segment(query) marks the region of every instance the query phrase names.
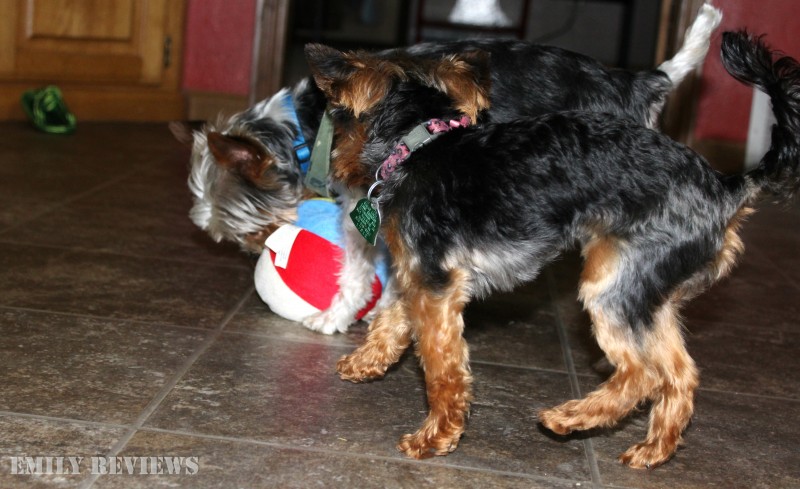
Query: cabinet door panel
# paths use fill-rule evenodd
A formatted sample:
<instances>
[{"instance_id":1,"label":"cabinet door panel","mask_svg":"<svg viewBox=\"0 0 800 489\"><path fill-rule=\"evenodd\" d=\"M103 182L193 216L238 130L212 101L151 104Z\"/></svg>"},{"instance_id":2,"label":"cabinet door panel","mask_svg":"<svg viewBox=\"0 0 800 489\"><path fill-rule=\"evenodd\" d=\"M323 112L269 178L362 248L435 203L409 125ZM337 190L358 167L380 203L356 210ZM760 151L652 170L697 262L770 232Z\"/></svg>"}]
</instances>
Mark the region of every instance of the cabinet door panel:
<instances>
[{"instance_id":1,"label":"cabinet door panel","mask_svg":"<svg viewBox=\"0 0 800 489\"><path fill-rule=\"evenodd\" d=\"M26 15L28 30L27 36L33 39L41 38L126 41L130 39L134 32L135 6L133 0L36 0L31 3Z\"/></svg>"},{"instance_id":2,"label":"cabinet door panel","mask_svg":"<svg viewBox=\"0 0 800 489\"><path fill-rule=\"evenodd\" d=\"M117 82L143 84L158 84L162 81L167 0L17 0L16 5L16 34L12 48L4 47L8 52L0 57L0 61L13 66L0 67L0 72L10 68L14 78L38 80L57 77L61 81L78 81Z\"/></svg>"},{"instance_id":3,"label":"cabinet door panel","mask_svg":"<svg viewBox=\"0 0 800 489\"><path fill-rule=\"evenodd\" d=\"M186 0L0 0L0 119L22 119L26 117L18 100L25 90L53 83L60 87L69 107L79 120L173 120L185 117L185 101L180 89L181 55Z\"/></svg>"}]
</instances>

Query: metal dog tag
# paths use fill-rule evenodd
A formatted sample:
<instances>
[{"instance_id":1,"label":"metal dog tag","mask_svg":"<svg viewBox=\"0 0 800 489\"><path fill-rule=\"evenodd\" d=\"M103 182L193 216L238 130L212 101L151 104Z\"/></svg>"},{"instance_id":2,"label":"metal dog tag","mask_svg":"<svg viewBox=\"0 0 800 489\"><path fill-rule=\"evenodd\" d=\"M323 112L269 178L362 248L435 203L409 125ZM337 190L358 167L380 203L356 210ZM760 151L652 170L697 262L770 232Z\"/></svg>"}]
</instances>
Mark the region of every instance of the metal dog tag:
<instances>
[{"instance_id":1,"label":"metal dog tag","mask_svg":"<svg viewBox=\"0 0 800 489\"><path fill-rule=\"evenodd\" d=\"M364 198L358 201L354 209L350 214L351 219L359 233L365 238L365 240L374 246L375 245L381 222L381 218L378 206L377 201Z\"/></svg>"}]
</instances>

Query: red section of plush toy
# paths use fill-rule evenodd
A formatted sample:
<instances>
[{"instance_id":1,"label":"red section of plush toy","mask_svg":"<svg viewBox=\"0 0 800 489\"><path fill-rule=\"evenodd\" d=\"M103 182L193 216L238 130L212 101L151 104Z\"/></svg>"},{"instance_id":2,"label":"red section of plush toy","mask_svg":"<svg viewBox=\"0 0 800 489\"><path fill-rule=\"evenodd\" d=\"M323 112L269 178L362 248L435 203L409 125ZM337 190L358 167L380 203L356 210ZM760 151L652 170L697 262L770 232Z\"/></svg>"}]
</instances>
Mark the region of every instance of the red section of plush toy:
<instances>
[{"instance_id":1,"label":"red section of plush toy","mask_svg":"<svg viewBox=\"0 0 800 489\"><path fill-rule=\"evenodd\" d=\"M339 289L337 282L340 268L341 249L325 239L306 230L301 230L297 236L292 246L292 250L285 268L275 267L278 274L288 289L314 307L320 310L324 310L328 308ZM382 292L382 286L376 275L372 285L372 296L367 306L357 314L356 319L360 319L373 308ZM274 265L276 255L270 249L270 258Z\"/></svg>"}]
</instances>

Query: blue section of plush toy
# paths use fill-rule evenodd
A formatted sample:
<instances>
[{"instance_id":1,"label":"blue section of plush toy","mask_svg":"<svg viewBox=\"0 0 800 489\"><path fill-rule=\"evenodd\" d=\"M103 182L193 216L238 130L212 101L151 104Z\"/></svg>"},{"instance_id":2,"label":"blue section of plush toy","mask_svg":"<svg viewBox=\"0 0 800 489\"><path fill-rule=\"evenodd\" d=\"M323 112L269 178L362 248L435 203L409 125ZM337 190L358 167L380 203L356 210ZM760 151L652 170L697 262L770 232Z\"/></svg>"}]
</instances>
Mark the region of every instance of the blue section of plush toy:
<instances>
[{"instance_id":1,"label":"blue section of plush toy","mask_svg":"<svg viewBox=\"0 0 800 489\"><path fill-rule=\"evenodd\" d=\"M389 272L389 253L385 244L378 237L378 242L376 246L380 247L380 252L378 254L375 265L375 273L384 288L387 284Z\"/></svg>"},{"instance_id":2,"label":"blue section of plush toy","mask_svg":"<svg viewBox=\"0 0 800 489\"><path fill-rule=\"evenodd\" d=\"M298 218L294 225L318 235L339 247L344 248L344 240L340 227L342 210L332 199L316 198L301 202L297 209ZM380 241L378 245L383 247L376 264L376 273L382 285L386 286L389 271L386 258L388 254Z\"/></svg>"},{"instance_id":3,"label":"blue section of plush toy","mask_svg":"<svg viewBox=\"0 0 800 489\"><path fill-rule=\"evenodd\" d=\"M320 236L341 248L343 247L343 236L340 229L341 215L341 209L332 199L309 199L301 202L297 209L298 218L295 224L300 227Z\"/></svg>"}]
</instances>

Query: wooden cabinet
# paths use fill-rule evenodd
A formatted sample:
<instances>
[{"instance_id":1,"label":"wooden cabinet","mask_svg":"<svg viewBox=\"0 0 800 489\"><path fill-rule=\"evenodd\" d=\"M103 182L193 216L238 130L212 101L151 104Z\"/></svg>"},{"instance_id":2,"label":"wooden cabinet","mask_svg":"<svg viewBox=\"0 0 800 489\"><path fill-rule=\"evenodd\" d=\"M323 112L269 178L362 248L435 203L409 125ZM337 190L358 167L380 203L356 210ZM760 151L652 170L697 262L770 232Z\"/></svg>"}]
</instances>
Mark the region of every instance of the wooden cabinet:
<instances>
[{"instance_id":1,"label":"wooden cabinet","mask_svg":"<svg viewBox=\"0 0 800 489\"><path fill-rule=\"evenodd\" d=\"M59 85L71 110L80 120L162 120L184 118L184 104L180 89L180 67L185 0L0 0L0 119L17 119L25 117L19 105L19 97L24 90L50 84Z\"/></svg>"}]
</instances>

